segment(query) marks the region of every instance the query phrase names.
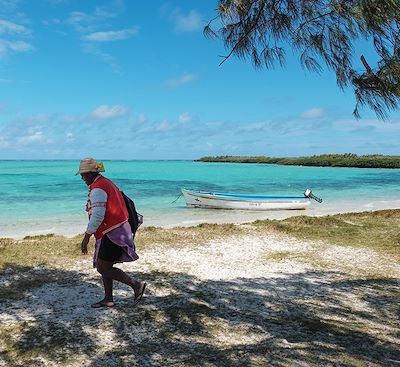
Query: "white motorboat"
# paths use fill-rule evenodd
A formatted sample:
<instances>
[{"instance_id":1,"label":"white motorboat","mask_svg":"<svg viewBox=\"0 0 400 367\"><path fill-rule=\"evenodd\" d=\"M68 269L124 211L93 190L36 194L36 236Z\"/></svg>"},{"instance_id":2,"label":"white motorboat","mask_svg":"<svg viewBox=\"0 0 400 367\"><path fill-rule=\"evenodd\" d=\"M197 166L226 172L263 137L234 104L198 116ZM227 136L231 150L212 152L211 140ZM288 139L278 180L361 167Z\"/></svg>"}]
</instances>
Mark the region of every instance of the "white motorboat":
<instances>
[{"instance_id":1,"label":"white motorboat","mask_svg":"<svg viewBox=\"0 0 400 367\"><path fill-rule=\"evenodd\" d=\"M277 210L281 209L294 210L302 210L307 208L310 204L312 198L322 203L322 199L315 197L312 193L310 189L307 189L302 196L276 196L254 195L227 193L220 193L182 189L182 193L185 199L187 206L191 207L208 208L229 209L252 210Z\"/></svg>"}]
</instances>

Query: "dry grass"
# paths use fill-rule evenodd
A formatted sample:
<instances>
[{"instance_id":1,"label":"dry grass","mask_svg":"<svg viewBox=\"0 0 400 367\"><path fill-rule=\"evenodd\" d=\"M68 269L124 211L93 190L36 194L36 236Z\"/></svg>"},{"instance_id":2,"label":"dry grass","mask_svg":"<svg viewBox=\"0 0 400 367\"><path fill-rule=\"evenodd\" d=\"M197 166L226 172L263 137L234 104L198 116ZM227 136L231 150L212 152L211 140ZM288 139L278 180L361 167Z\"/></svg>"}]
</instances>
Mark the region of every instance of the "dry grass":
<instances>
[{"instance_id":1,"label":"dry grass","mask_svg":"<svg viewBox=\"0 0 400 367\"><path fill-rule=\"evenodd\" d=\"M52 235L45 236L29 236L21 240L5 239L0 239L0 269L5 269L9 265L17 264L23 266L34 266L59 264L70 259L76 259L80 252L81 235L70 238Z\"/></svg>"},{"instance_id":2,"label":"dry grass","mask_svg":"<svg viewBox=\"0 0 400 367\"><path fill-rule=\"evenodd\" d=\"M341 246L349 246L372 249L393 256L393 260L400 260L400 210L382 210L382 211L342 214L330 216L318 217L299 216L281 220L274 220L256 221L250 225L220 224L201 224L195 227L179 227L168 229L153 227L145 227L140 229L137 235L136 242L138 249L156 248L160 246L197 246L210 240L218 240L228 236L273 231L282 232L301 239L312 240L319 240L329 244L335 244ZM41 264L52 265L80 257L80 243L82 236L76 236L72 238L52 235L26 237L22 240L16 240L0 238L0 269L4 269L9 264L36 266ZM285 257L285 254L277 254L276 257ZM90 243L93 247L93 238Z\"/></svg>"},{"instance_id":3,"label":"dry grass","mask_svg":"<svg viewBox=\"0 0 400 367\"><path fill-rule=\"evenodd\" d=\"M279 221L277 220L257 221L253 223L258 229L271 230L271 229L291 235L301 239L314 240L320 240L330 244L366 248L381 252L393 256L394 260L400 260L400 209L395 210L384 210L372 212L351 213L320 217L298 216Z\"/></svg>"},{"instance_id":4,"label":"dry grass","mask_svg":"<svg viewBox=\"0 0 400 367\"><path fill-rule=\"evenodd\" d=\"M246 232L240 226L233 224L210 224L204 223L194 227L177 227L169 229L154 227L143 227L137 236L137 246L144 248L147 248L153 246L173 244L175 246L187 246L200 245L212 239L219 239L228 236L241 234Z\"/></svg>"}]
</instances>

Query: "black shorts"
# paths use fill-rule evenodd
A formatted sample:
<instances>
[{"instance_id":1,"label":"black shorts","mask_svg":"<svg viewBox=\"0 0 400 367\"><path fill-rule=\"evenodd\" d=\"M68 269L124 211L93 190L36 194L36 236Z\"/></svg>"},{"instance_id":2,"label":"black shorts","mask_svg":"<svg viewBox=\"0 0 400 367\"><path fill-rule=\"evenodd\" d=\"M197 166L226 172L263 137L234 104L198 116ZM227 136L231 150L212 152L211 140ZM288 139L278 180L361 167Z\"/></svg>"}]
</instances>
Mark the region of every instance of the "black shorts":
<instances>
[{"instance_id":1,"label":"black shorts","mask_svg":"<svg viewBox=\"0 0 400 367\"><path fill-rule=\"evenodd\" d=\"M114 262L119 260L123 252L124 251L122 247L117 245L110 240L107 236L108 235L104 235L102 238L98 255L98 258L105 261Z\"/></svg>"}]
</instances>

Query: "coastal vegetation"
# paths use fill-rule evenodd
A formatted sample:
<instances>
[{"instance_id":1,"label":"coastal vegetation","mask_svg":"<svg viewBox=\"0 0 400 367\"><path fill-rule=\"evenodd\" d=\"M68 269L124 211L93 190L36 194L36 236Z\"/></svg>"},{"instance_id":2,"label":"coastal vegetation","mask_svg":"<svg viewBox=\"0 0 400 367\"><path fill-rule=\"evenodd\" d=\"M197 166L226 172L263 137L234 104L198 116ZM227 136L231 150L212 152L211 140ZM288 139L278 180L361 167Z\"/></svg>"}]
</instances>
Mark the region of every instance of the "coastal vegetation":
<instances>
[{"instance_id":1,"label":"coastal vegetation","mask_svg":"<svg viewBox=\"0 0 400 367\"><path fill-rule=\"evenodd\" d=\"M260 163L267 164L290 165L308 166L331 167L345 167L368 168L400 168L400 156L372 155L359 155L349 153L345 154L328 154L316 155L305 157L284 157L254 156L205 156L195 161L208 162L245 163Z\"/></svg>"},{"instance_id":2,"label":"coastal vegetation","mask_svg":"<svg viewBox=\"0 0 400 367\"><path fill-rule=\"evenodd\" d=\"M400 92L399 44L400 32L398 24L400 20L400 6L397 0L362 0L308 1L288 0L284 2L275 0L248 1L244 0L219 0L216 15L204 29L204 34L209 37L221 39L228 51L220 65L233 55L245 60L250 60L256 68L273 69L275 65L284 66L287 53L294 53L299 56L299 61L304 68L311 72L321 73L324 68L335 73L337 85L342 89L352 87L356 102L353 114L360 118L359 107L368 106L381 118L386 118L390 112L398 108ZM368 55L356 54L360 47L356 47L361 42L365 43L371 50Z\"/></svg>"}]
</instances>

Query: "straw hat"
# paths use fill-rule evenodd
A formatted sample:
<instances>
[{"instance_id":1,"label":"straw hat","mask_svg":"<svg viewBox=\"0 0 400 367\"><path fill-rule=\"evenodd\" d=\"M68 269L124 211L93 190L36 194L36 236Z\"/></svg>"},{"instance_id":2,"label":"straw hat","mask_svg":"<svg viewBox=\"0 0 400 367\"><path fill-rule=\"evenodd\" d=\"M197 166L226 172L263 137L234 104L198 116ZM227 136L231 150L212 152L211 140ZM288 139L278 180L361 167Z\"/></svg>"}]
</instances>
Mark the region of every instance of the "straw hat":
<instances>
[{"instance_id":1,"label":"straw hat","mask_svg":"<svg viewBox=\"0 0 400 367\"><path fill-rule=\"evenodd\" d=\"M103 163L96 160L92 158L86 158L82 160L81 159L78 172L75 175L92 172L103 172L105 171Z\"/></svg>"}]
</instances>

